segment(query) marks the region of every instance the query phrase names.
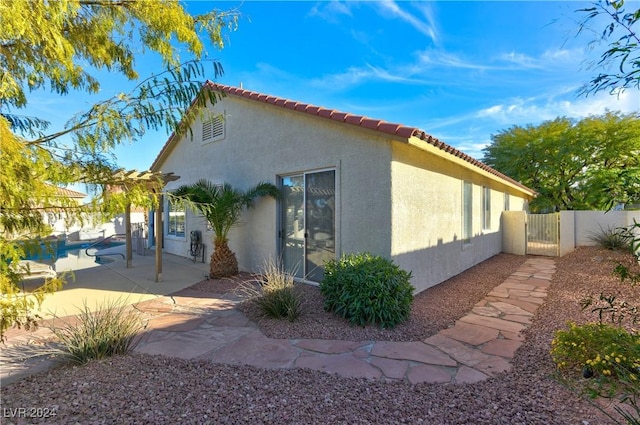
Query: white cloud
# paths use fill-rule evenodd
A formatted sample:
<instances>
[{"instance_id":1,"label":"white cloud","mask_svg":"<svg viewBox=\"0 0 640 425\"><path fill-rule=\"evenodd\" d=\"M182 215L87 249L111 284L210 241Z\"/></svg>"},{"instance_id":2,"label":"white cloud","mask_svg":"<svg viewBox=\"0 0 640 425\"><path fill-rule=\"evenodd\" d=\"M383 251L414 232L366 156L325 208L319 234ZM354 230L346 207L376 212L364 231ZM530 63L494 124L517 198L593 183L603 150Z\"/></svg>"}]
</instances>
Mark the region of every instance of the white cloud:
<instances>
[{"instance_id":1,"label":"white cloud","mask_svg":"<svg viewBox=\"0 0 640 425\"><path fill-rule=\"evenodd\" d=\"M327 75L311 80L311 85L334 90L338 90L372 81L382 81L418 85L427 84L427 81L413 76L413 72L409 68L405 69L401 68L391 70L365 63L365 67L350 67L345 72Z\"/></svg>"},{"instance_id":2,"label":"white cloud","mask_svg":"<svg viewBox=\"0 0 640 425\"><path fill-rule=\"evenodd\" d=\"M541 66L538 59L532 57L521 53L517 53L512 51L512 52L501 55L499 59L508 63L511 63L523 68L537 68Z\"/></svg>"},{"instance_id":3,"label":"white cloud","mask_svg":"<svg viewBox=\"0 0 640 425\"><path fill-rule=\"evenodd\" d=\"M601 115L607 110L629 113L640 110L640 101L635 93L627 91L618 96L613 96L606 93L600 93L590 98L578 98L567 96L561 98L554 96L546 98L511 98L507 103L499 104L475 112L475 118L482 119L488 119L500 124L506 125L530 123L534 124L564 116L571 118L580 119L592 115Z\"/></svg>"},{"instance_id":4,"label":"white cloud","mask_svg":"<svg viewBox=\"0 0 640 425\"><path fill-rule=\"evenodd\" d=\"M437 44L439 38L433 20L431 9L427 6L423 5L420 9L426 21L426 22L406 11L400 8L396 2L392 0L384 0L384 1L373 3L382 9L382 12L386 17L386 13L390 13L394 16L408 23L417 30L430 38L433 42Z\"/></svg>"},{"instance_id":5,"label":"white cloud","mask_svg":"<svg viewBox=\"0 0 640 425\"><path fill-rule=\"evenodd\" d=\"M352 13L350 7L350 3L337 0L330 1L327 1L314 4L307 16L316 16L330 23L338 23L338 16L342 15L351 17Z\"/></svg>"},{"instance_id":6,"label":"white cloud","mask_svg":"<svg viewBox=\"0 0 640 425\"><path fill-rule=\"evenodd\" d=\"M434 119L422 123L422 129L449 144L473 157L482 159L482 149L491 143L490 135L515 125L524 126L528 124L538 125L545 121L552 120L558 117L564 117L580 119L593 115L603 115L607 110L628 113L640 111L640 101L636 93L626 91L619 96L613 96L606 93L599 93L591 98L576 97L575 87L560 90L553 95L523 98L515 97L482 109L440 119Z\"/></svg>"}]
</instances>

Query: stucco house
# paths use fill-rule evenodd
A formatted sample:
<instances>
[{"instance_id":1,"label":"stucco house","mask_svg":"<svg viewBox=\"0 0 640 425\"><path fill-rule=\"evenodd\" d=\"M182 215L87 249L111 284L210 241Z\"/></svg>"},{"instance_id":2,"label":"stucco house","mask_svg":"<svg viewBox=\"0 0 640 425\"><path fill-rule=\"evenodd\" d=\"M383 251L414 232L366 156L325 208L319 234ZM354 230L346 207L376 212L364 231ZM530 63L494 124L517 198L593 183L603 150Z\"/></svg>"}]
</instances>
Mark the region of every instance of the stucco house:
<instances>
[{"instance_id":1,"label":"stucco house","mask_svg":"<svg viewBox=\"0 0 640 425\"><path fill-rule=\"evenodd\" d=\"M437 284L500 252L502 247L501 214L503 210L524 210L534 195L534 191L418 129L263 94L207 81L203 89L219 91L224 97L209 108L213 113L196 120L187 134L170 136L150 168L155 172L173 172L182 178L166 185L167 192L205 177L216 184L226 182L243 190L263 180L282 187L283 196L281 200L262 199L243 215L242 223L230 233L230 248L236 252L241 270L257 271L267 258L282 258L284 265L303 281L318 282L322 279L324 263L345 253L368 251L391 259L401 267L413 273L412 282L418 292ZM188 257L190 230L200 230L208 250L212 249L212 235L202 217L198 213L164 202L164 251Z\"/></svg>"}]
</instances>

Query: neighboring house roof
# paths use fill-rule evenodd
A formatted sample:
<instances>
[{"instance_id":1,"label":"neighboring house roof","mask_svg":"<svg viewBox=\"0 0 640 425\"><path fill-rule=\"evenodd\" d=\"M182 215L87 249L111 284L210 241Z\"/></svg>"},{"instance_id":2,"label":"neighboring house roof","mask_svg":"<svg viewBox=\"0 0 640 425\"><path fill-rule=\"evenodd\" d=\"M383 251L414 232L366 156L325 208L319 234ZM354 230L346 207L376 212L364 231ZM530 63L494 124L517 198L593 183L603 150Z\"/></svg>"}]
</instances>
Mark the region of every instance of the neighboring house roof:
<instances>
[{"instance_id":1,"label":"neighboring house roof","mask_svg":"<svg viewBox=\"0 0 640 425\"><path fill-rule=\"evenodd\" d=\"M56 187L56 196L62 197L73 198L79 198L81 199L86 197L87 195L83 193L79 192L69 189L61 187Z\"/></svg>"},{"instance_id":2,"label":"neighboring house roof","mask_svg":"<svg viewBox=\"0 0 640 425\"><path fill-rule=\"evenodd\" d=\"M252 91L207 81L202 87L208 89L220 92L228 95L232 95L311 115L376 131L408 140L412 138L416 138L444 152L460 159L476 167L511 183L533 196L536 192L474 158L428 134L421 129L400 124L387 122L383 120L370 118L365 116L335 110ZM162 159L170 152L175 141L175 131L169 138L154 161L150 169L155 171Z\"/></svg>"}]
</instances>

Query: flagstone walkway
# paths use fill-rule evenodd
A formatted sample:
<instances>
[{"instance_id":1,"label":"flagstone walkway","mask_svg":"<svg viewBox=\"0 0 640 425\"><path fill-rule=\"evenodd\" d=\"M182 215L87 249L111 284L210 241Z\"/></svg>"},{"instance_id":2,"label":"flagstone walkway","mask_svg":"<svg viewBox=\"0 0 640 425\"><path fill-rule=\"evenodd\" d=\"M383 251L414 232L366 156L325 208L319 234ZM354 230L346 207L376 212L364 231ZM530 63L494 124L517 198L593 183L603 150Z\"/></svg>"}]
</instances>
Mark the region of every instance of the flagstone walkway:
<instances>
[{"instance_id":1,"label":"flagstone walkway","mask_svg":"<svg viewBox=\"0 0 640 425\"><path fill-rule=\"evenodd\" d=\"M250 365L263 368L310 368L349 377L360 377L388 381L447 383L461 384L480 381L511 368L510 361L524 340L519 333L529 325L534 314L545 298L555 267L555 260L547 258L533 258L527 260L520 268L490 293L452 327L422 341L406 342L324 340L316 339L271 339L262 334L256 325L233 307L239 300L233 297L211 298L201 292L187 289L167 297L141 303L136 306L150 317L149 327L136 351L143 353L158 354L186 359L202 359L216 363Z\"/></svg>"}]
</instances>

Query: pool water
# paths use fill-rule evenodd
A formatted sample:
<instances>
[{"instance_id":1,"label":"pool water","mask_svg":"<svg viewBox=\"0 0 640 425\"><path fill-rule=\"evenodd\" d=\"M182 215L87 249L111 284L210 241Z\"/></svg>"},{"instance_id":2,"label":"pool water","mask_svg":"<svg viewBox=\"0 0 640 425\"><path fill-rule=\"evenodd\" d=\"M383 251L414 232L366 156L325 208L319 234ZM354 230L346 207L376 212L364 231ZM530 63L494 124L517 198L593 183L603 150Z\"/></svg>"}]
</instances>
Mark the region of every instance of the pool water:
<instances>
[{"instance_id":1,"label":"pool water","mask_svg":"<svg viewBox=\"0 0 640 425\"><path fill-rule=\"evenodd\" d=\"M39 253L33 255L29 255L26 259L35 261L51 265L56 272L72 271L96 267L102 264L113 262L115 259L108 256L103 256L98 259L94 254L99 250L108 247L123 245L125 242L113 241L109 241L110 243L104 245L100 244L93 246L89 243L80 243L68 244L57 250L55 254L48 252L44 249Z\"/></svg>"}]
</instances>

